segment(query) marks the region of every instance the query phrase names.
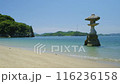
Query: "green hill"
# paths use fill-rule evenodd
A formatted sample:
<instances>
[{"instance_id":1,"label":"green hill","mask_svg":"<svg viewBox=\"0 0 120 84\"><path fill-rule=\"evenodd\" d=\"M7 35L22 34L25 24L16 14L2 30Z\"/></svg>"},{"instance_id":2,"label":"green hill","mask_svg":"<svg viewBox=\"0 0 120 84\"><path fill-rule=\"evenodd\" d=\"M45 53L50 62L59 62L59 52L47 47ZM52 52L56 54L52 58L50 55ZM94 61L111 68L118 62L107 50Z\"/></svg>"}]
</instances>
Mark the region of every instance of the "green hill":
<instances>
[{"instance_id":1,"label":"green hill","mask_svg":"<svg viewBox=\"0 0 120 84\"><path fill-rule=\"evenodd\" d=\"M26 25L25 23L21 23L17 22L11 17L7 15L4 15L0 14L0 37L34 37L34 35L33 31L32 26Z\"/></svg>"},{"instance_id":2,"label":"green hill","mask_svg":"<svg viewBox=\"0 0 120 84\"><path fill-rule=\"evenodd\" d=\"M70 31L66 32L58 31L59 32L51 33L46 33L38 35L36 36L84 36L88 34L86 33L85 33L77 31Z\"/></svg>"}]
</instances>

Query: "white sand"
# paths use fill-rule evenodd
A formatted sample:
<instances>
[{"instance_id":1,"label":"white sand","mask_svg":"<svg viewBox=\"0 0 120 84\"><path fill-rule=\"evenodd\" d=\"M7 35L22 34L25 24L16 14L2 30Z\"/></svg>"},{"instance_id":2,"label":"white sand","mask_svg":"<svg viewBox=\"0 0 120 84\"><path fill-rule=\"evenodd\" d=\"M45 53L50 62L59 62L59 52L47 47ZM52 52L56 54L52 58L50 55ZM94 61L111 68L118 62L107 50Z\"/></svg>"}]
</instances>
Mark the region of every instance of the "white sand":
<instances>
[{"instance_id":1,"label":"white sand","mask_svg":"<svg viewBox=\"0 0 120 84\"><path fill-rule=\"evenodd\" d=\"M45 53L40 55L35 53L34 52L25 50L12 47L10 47L0 46L0 67L3 68L106 68L110 67L109 68L115 67L117 66L107 65L109 64L98 63L94 61L90 60L86 60L78 58L71 57L59 55Z\"/></svg>"}]
</instances>

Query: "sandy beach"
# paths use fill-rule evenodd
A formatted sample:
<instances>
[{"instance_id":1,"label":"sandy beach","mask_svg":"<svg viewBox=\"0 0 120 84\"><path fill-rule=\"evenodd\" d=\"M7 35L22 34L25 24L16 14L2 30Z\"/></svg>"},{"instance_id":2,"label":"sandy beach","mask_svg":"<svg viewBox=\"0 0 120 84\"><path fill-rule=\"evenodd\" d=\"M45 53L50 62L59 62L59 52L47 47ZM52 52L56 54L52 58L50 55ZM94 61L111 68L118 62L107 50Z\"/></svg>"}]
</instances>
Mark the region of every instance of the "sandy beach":
<instances>
[{"instance_id":1,"label":"sandy beach","mask_svg":"<svg viewBox=\"0 0 120 84\"><path fill-rule=\"evenodd\" d=\"M37 54L32 51L30 51L22 49L12 47L0 46L0 68L112 68L117 66L113 66L108 64L99 63L95 61L90 60L71 57L55 54L51 54L45 53L41 54Z\"/></svg>"}]
</instances>

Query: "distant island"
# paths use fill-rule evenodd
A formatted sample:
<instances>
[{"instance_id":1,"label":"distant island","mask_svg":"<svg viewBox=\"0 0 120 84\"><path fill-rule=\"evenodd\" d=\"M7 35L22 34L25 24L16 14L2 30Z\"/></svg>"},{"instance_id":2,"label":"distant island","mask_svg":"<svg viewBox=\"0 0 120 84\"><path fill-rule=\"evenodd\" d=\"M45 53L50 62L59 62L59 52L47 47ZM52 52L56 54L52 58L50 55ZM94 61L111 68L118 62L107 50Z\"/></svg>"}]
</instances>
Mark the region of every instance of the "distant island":
<instances>
[{"instance_id":1,"label":"distant island","mask_svg":"<svg viewBox=\"0 0 120 84\"><path fill-rule=\"evenodd\" d=\"M65 32L61 31L58 31L54 33L45 33L41 34L35 33L34 32L35 36L87 36L88 33L76 31L69 31ZM97 34L100 36L120 36L120 33L112 33L110 34Z\"/></svg>"},{"instance_id":2,"label":"distant island","mask_svg":"<svg viewBox=\"0 0 120 84\"><path fill-rule=\"evenodd\" d=\"M21 23L17 22L11 17L7 15L4 15L0 14L0 37L34 37L34 35L33 31L32 26L26 25L25 23Z\"/></svg>"},{"instance_id":3,"label":"distant island","mask_svg":"<svg viewBox=\"0 0 120 84\"><path fill-rule=\"evenodd\" d=\"M85 33L77 31L67 31L69 32L57 31L59 32L51 33L47 33L39 34L35 34L35 36L85 36L89 33Z\"/></svg>"}]
</instances>

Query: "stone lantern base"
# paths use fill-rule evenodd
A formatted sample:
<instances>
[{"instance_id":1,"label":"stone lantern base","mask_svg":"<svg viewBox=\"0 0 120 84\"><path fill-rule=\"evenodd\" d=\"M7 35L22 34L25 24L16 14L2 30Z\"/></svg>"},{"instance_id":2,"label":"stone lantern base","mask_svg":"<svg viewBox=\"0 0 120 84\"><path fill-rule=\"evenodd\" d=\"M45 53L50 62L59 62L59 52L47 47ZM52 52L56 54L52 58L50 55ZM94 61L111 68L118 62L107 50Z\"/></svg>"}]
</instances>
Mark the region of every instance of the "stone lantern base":
<instances>
[{"instance_id":1,"label":"stone lantern base","mask_svg":"<svg viewBox=\"0 0 120 84\"><path fill-rule=\"evenodd\" d=\"M98 35L94 34L89 34L88 33L87 38L85 41L84 45L91 46L100 46L100 41L99 43Z\"/></svg>"}]
</instances>

